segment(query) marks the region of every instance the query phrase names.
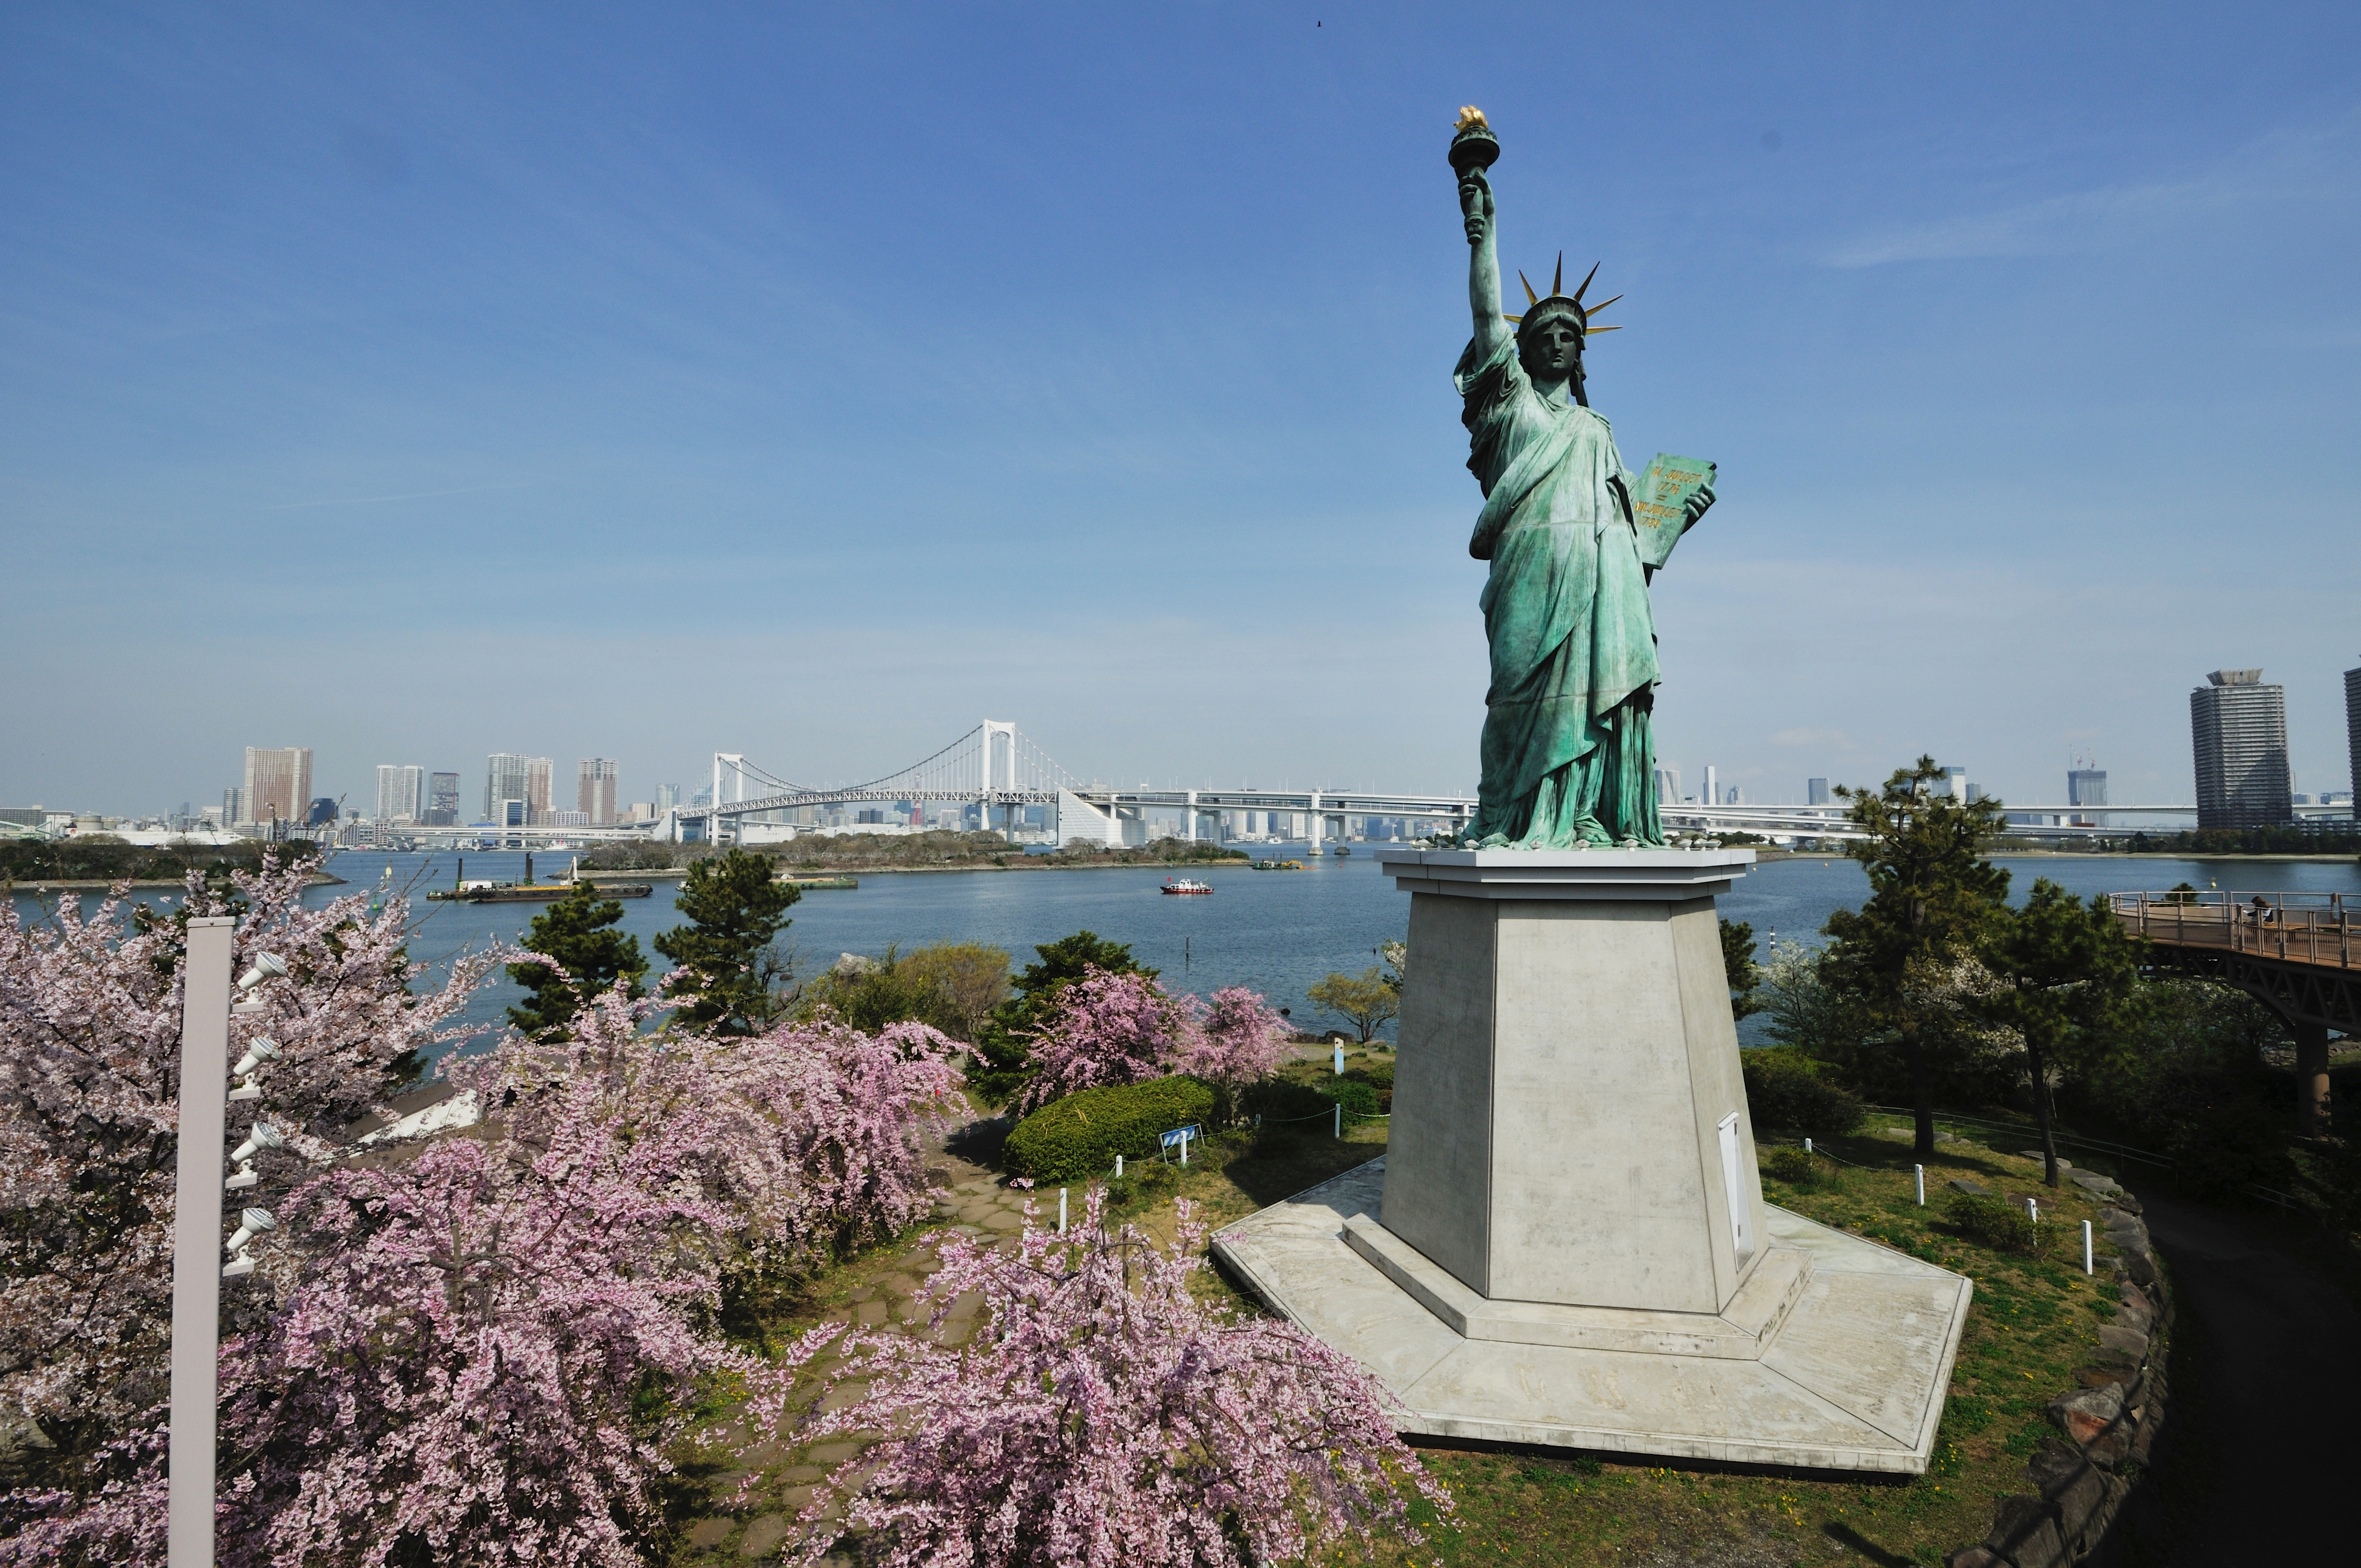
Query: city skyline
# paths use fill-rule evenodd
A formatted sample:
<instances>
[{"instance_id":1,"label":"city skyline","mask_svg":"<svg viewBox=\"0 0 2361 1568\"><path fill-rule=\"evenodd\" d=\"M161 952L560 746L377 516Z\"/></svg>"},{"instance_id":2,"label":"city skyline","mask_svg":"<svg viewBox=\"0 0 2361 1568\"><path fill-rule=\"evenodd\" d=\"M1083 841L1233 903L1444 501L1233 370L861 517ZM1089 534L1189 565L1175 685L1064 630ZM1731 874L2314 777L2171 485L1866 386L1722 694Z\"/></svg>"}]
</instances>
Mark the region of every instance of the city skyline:
<instances>
[{"instance_id":1,"label":"city skyline","mask_svg":"<svg viewBox=\"0 0 2361 1568\"><path fill-rule=\"evenodd\" d=\"M1761 798L1795 797L1807 776L1870 785L1922 753L1961 760L2002 798L2054 797L2062 756L2096 754L2116 800L2189 799L2187 672L2266 665L2284 685L2296 792L2347 788L2342 712L2361 521L2335 464L2259 460L2351 444L2361 314L2345 284L2361 216L2361 19L2347 7L1896 13L1585 15L1585 55L1616 61L1572 104L1545 50L1469 57L1454 17L1406 8L1319 18L1289 8L585 17L557 52L534 19L431 5L309 14L133 5L100 18L24 8L0 18L1 351L0 503L17 549L0 799L139 812L232 785L248 739L302 740L321 759L315 795L372 800L378 762L446 767L511 747L693 787L722 749L786 777L875 777L993 713L1015 718L1077 774L1466 789L1487 683L1466 444L1447 373L1466 337L1465 247L1444 148L1458 104L1481 104L1500 133L1504 262L1598 261L1626 329L1592 356L1590 391L1633 468L1664 449L1717 460L1719 504L1652 588L1665 677L1655 711L1661 760ZM1488 12L1504 38L1565 25L1559 7Z\"/></svg>"}]
</instances>

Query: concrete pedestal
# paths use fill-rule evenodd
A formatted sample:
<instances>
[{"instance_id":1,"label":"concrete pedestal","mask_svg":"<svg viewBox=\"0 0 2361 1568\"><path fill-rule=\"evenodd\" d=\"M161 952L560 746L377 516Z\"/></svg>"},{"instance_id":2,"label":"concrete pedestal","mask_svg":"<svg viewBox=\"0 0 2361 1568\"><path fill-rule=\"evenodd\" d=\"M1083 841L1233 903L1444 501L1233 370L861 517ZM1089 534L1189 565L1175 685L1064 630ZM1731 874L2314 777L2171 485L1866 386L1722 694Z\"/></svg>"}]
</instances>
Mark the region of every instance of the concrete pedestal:
<instances>
[{"instance_id":1,"label":"concrete pedestal","mask_svg":"<svg viewBox=\"0 0 2361 1568\"><path fill-rule=\"evenodd\" d=\"M1925 1468L1964 1318L1970 1285L1960 1277L1765 1207L1762 1199L1712 899L1753 861L1752 850L1383 851L1379 862L1414 894L1389 1157L1224 1230L1214 1253L1278 1309L1369 1366L1410 1408L1410 1431L1652 1454L1915 1473Z\"/></svg>"}]
</instances>

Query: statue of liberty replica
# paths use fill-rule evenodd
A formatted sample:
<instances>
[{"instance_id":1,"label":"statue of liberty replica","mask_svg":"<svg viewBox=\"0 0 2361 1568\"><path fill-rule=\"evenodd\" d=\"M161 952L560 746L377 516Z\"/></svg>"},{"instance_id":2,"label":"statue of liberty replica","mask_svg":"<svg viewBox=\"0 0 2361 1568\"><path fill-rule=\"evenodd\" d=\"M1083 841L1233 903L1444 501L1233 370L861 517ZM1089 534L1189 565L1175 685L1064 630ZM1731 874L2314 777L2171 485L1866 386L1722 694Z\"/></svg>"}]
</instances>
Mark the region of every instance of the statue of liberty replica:
<instances>
[{"instance_id":1,"label":"statue of liberty replica","mask_svg":"<svg viewBox=\"0 0 2361 1568\"><path fill-rule=\"evenodd\" d=\"M1589 409L1583 360L1588 335L1616 330L1590 319L1621 296L1585 304L1596 267L1570 296L1563 292L1563 255L1545 297L1519 274L1528 302L1522 314L1503 314L1489 170L1500 148L1479 110L1463 109L1451 151L1469 247L1473 335L1454 373L1471 443L1468 463L1485 495L1468 549L1491 568L1480 598L1491 659L1477 811L1466 840L1475 847L1543 850L1662 846L1651 724L1660 671L1647 585L1682 533L1712 504L1713 464L1661 455L1640 477L1623 468L1608 420Z\"/></svg>"}]
</instances>

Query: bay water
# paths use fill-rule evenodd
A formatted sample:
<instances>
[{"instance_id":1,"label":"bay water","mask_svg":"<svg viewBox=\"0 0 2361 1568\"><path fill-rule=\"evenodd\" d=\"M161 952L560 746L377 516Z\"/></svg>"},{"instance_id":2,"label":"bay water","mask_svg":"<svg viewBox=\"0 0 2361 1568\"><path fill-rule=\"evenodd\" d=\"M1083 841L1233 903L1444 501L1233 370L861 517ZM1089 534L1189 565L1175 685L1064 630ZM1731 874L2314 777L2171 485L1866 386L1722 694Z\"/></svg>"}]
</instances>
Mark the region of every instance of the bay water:
<instances>
[{"instance_id":1,"label":"bay water","mask_svg":"<svg viewBox=\"0 0 2361 1568\"><path fill-rule=\"evenodd\" d=\"M1303 872L1257 872L1239 865L1187 868L1216 891L1195 898L1160 894L1167 869L1137 868L863 873L856 889L805 891L782 938L801 976L816 973L847 952L873 956L941 941L982 943L1005 949L1016 968L1034 959L1034 947L1084 929L1126 944L1172 989L1207 995L1222 986L1247 985L1308 1029L1337 1025L1309 1001L1306 989L1332 971L1356 973L1378 963L1378 946L1406 938L1410 902L1366 851L1306 861ZM2184 882L2211 892L2340 891L2361 896L2361 866L2350 861L2206 861L2124 856L1999 856L2017 900L2042 876L2078 894L2168 889ZM425 892L450 886L458 866L454 855L344 850L328 866L344 883L312 888L306 902L407 890L415 926L411 952L438 970L467 948L521 938L544 905L427 903ZM1795 858L1756 866L1719 904L1722 916L1752 925L1757 941L1819 943L1818 929L1837 907L1857 907L1868 892L1863 871L1849 859ZM651 938L684 921L673 905L678 883L654 879L652 897L624 901L622 924L660 971ZM464 858L467 880L522 881L522 852L469 851ZM476 996L469 1021L495 1027L522 992L503 975ZM544 882L566 874L567 856L537 851L534 870ZM33 920L57 897L18 889L19 913ZM1760 1017L1743 1023L1741 1036L1759 1039ZM1285 858L1288 846L1257 846L1257 852ZM142 903L170 895L164 890L139 889ZM99 895L77 894L92 909Z\"/></svg>"}]
</instances>

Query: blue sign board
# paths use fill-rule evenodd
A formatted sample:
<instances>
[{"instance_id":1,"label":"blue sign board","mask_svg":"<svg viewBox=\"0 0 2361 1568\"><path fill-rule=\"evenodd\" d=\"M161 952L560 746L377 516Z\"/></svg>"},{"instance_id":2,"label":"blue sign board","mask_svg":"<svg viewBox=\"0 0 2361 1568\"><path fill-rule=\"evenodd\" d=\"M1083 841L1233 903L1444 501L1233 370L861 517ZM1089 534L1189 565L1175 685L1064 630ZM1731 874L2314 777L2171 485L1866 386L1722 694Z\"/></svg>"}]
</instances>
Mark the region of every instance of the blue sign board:
<instances>
[{"instance_id":1,"label":"blue sign board","mask_svg":"<svg viewBox=\"0 0 2361 1568\"><path fill-rule=\"evenodd\" d=\"M1161 1146L1168 1148L1181 1145L1188 1139L1202 1139L1202 1131L1196 1124L1163 1133L1160 1136Z\"/></svg>"}]
</instances>

